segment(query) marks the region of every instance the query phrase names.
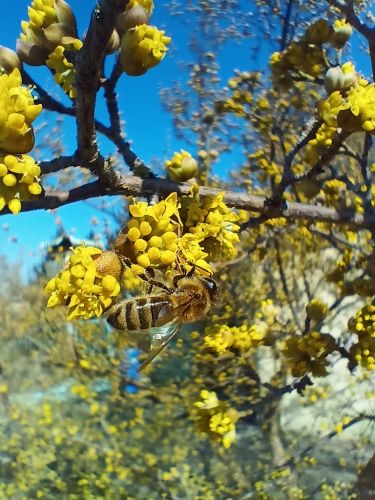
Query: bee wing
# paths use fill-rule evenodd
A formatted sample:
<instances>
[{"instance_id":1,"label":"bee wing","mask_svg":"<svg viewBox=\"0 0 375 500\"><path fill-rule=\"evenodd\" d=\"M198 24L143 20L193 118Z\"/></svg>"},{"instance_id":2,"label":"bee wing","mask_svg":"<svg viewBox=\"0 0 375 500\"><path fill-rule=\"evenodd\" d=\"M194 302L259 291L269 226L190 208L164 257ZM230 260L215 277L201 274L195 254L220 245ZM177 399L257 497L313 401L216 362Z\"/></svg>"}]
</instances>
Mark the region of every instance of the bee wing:
<instances>
[{"instance_id":1,"label":"bee wing","mask_svg":"<svg viewBox=\"0 0 375 500\"><path fill-rule=\"evenodd\" d=\"M139 365L139 372L143 369L163 350L176 335L180 328L180 322L174 321L168 324L167 324L162 327L157 329L156 333L152 336L151 341L151 350L144 361Z\"/></svg>"},{"instance_id":2,"label":"bee wing","mask_svg":"<svg viewBox=\"0 0 375 500\"><path fill-rule=\"evenodd\" d=\"M162 308L159 313L158 317L155 323L155 327L160 327L167 326L171 323L175 323L180 316L187 307L188 303L186 303L181 305L174 307L167 306Z\"/></svg>"}]
</instances>

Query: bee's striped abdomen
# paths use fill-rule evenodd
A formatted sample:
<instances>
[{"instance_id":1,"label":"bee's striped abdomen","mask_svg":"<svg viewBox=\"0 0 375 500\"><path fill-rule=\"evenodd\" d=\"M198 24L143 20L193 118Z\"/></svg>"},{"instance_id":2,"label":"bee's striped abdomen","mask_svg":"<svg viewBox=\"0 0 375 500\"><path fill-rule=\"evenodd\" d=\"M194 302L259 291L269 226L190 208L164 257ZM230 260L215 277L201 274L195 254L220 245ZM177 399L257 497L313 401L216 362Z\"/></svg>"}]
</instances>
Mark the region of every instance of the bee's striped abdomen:
<instances>
[{"instance_id":1,"label":"bee's striped abdomen","mask_svg":"<svg viewBox=\"0 0 375 500\"><path fill-rule=\"evenodd\" d=\"M138 330L145 330L156 326L156 322L160 315L162 309L166 312L170 310L171 304L169 300L164 296L151 296L147 297L143 297L127 300L114 307L112 313L107 320L111 325L118 329L131 331Z\"/></svg>"}]
</instances>

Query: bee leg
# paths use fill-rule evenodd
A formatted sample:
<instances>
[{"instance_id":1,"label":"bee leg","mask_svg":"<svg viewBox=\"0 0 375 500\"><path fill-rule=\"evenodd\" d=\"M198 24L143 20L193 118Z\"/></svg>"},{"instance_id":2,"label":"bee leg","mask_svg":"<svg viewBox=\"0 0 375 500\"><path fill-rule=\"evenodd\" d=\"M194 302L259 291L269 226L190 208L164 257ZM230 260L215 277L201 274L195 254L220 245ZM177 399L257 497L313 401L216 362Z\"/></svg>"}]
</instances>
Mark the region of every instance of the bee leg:
<instances>
[{"instance_id":1,"label":"bee leg","mask_svg":"<svg viewBox=\"0 0 375 500\"><path fill-rule=\"evenodd\" d=\"M156 287L160 289L164 290L169 294L173 293L174 289L169 287L165 284L161 282L154 279L153 279L155 275L153 269L149 267L145 269L143 274L138 276L140 278L147 282L148 286L147 290L152 290L152 287Z\"/></svg>"},{"instance_id":2,"label":"bee leg","mask_svg":"<svg viewBox=\"0 0 375 500\"><path fill-rule=\"evenodd\" d=\"M187 272L183 272L180 274L174 276L173 280L173 284L175 288L178 288L178 282L183 278L187 277L191 277L194 275L195 271L195 265L189 262L190 265L192 265L192 268Z\"/></svg>"}]
</instances>

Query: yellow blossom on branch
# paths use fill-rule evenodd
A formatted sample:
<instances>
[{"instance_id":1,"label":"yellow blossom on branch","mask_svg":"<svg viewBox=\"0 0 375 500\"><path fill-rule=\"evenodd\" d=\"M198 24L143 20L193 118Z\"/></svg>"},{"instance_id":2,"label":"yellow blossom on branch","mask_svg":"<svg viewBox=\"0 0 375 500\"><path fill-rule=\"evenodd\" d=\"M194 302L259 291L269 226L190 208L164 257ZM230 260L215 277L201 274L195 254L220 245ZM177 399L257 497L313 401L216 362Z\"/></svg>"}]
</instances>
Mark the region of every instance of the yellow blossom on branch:
<instances>
[{"instance_id":1,"label":"yellow blossom on branch","mask_svg":"<svg viewBox=\"0 0 375 500\"><path fill-rule=\"evenodd\" d=\"M232 445L236 438L236 431L235 426L239 416L238 412L233 408L229 407L225 402L219 400L215 392L213 391L202 390L200 393L201 400L194 403L195 411L193 411L192 418L197 422L198 428L212 439L222 444L224 448L228 448Z\"/></svg>"},{"instance_id":2,"label":"yellow blossom on branch","mask_svg":"<svg viewBox=\"0 0 375 500\"><path fill-rule=\"evenodd\" d=\"M209 255L211 260L229 260L236 257L237 253L236 245L239 241L239 227L238 223L239 219L238 215L231 211L223 201L224 193L221 193L214 197L210 197L200 200L199 195L189 204L187 214L186 227L190 233L194 234L202 241L201 246Z\"/></svg>"},{"instance_id":3,"label":"yellow blossom on branch","mask_svg":"<svg viewBox=\"0 0 375 500\"><path fill-rule=\"evenodd\" d=\"M73 64L66 59L65 54L65 48L59 44L55 49L48 57L46 64L49 68L53 70L55 80L71 98L76 98L75 79L75 69Z\"/></svg>"},{"instance_id":4,"label":"yellow blossom on branch","mask_svg":"<svg viewBox=\"0 0 375 500\"><path fill-rule=\"evenodd\" d=\"M16 67L9 75L4 73L0 75L0 150L9 153L27 153L34 147L34 136L31 124L42 110L42 104L34 104L34 99L29 88L22 86L22 81L20 71Z\"/></svg>"},{"instance_id":5,"label":"yellow blossom on branch","mask_svg":"<svg viewBox=\"0 0 375 500\"><path fill-rule=\"evenodd\" d=\"M161 31L154 27L144 24L128 30L122 37L121 44L120 60L124 72L131 76L139 76L145 73L149 69L159 64L166 54L167 46L170 42L172 38L165 36L165 31Z\"/></svg>"},{"instance_id":6,"label":"yellow blossom on branch","mask_svg":"<svg viewBox=\"0 0 375 500\"><path fill-rule=\"evenodd\" d=\"M47 283L45 290L50 296L46 307L54 307L58 305L65 305L68 309L67 320L80 318L87 319L94 317L100 317L112 304L120 292L119 278L122 272L122 265L114 252L106 252L94 247L77 246L73 251L65 268Z\"/></svg>"},{"instance_id":7,"label":"yellow blossom on branch","mask_svg":"<svg viewBox=\"0 0 375 500\"><path fill-rule=\"evenodd\" d=\"M15 214L19 213L21 209L21 202L34 199L42 193L42 189L39 177L41 173L40 167L36 164L34 160L31 156L23 154L24 155L12 155L0 156L0 212L6 204L11 212Z\"/></svg>"}]
</instances>

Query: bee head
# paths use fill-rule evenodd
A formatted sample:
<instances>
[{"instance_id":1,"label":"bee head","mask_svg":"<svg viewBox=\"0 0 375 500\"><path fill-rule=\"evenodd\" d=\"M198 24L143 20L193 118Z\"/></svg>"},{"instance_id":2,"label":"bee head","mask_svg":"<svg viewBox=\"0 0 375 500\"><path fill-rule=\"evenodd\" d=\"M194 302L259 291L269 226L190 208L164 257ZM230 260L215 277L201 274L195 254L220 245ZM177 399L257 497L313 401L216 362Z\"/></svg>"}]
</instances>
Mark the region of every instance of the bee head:
<instances>
[{"instance_id":1,"label":"bee head","mask_svg":"<svg viewBox=\"0 0 375 500\"><path fill-rule=\"evenodd\" d=\"M213 279L209 278L202 278L202 280L206 287L209 293L211 301L212 299L213 301L216 297L217 291L217 287L216 283Z\"/></svg>"}]
</instances>

